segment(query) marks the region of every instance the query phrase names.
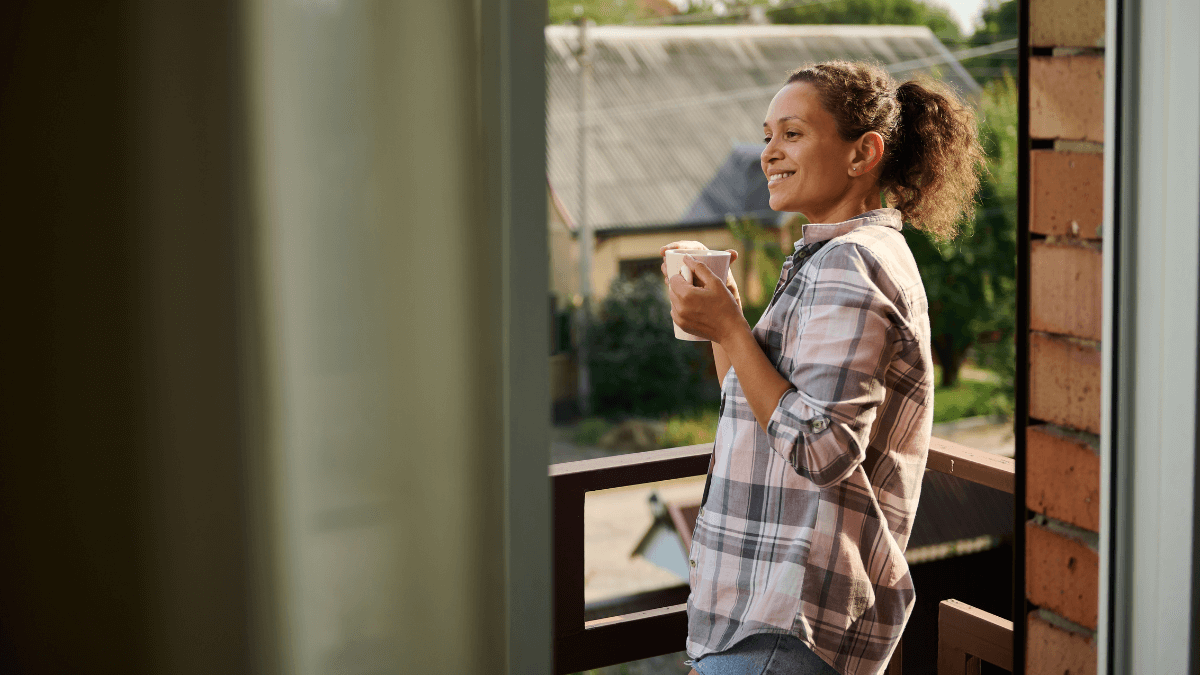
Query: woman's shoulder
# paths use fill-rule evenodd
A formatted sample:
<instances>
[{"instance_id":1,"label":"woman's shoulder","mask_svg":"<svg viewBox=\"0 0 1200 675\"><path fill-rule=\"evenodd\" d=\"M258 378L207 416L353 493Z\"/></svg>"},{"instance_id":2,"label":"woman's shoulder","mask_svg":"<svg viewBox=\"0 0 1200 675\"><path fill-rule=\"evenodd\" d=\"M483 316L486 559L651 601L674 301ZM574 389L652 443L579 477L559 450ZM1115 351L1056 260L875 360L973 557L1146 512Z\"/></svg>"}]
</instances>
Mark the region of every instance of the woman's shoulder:
<instances>
[{"instance_id":1,"label":"woman's shoulder","mask_svg":"<svg viewBox=\"0 0 1200 675\"><path fill-rule=\"evenodd\" d=\"M857 267L889 296L899 296L908 300L915 300L914 293L924 297L924 290L919 271L914 258L903 235L894 228L881 225L864 225L830 240L822 249L814 266L819 268L832 265Z\"/></svg>"},{"instance_id":2,"label":"woman's shoulder","mask_svg":"<svg viewBox=\"0 0 1200 675\"><path fill-rule=\"evenodd\" d=\"M904 236L894 228L882 225L869 225L864 225L832 239L824 246L821 252L823 258L860 257L883 268L884 272L891 274L899 273L910 269L915 272L916 264Z\"/></svg>"}]
</instances>

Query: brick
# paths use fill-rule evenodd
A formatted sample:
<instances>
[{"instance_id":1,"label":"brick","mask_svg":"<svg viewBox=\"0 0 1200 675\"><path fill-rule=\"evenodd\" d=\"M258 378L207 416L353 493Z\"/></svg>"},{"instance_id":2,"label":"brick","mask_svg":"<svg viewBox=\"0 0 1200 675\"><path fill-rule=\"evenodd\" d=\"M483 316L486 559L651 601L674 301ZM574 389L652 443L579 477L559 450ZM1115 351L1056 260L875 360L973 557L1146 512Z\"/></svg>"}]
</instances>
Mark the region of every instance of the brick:
<instances>
[{"instance_id":1,"label":"brick","mask_svg":"<svg viewBox=\"0 0 1200 675\"><path fill-rule=\"evenodd\" d=\"M1103 155L1098 153L1064 152L1049 150L1035 150L1030 153L1030 228L1033 233L1064 237L1099 238L1099 229L1103 221Z\"/></svg>"},{"instance_id":2,"label":"brick","mask_svg":"<svg viewBox=\"0 0 1200 675\"><path fill-rule=\"evenodd\" d=\"M1099 557L1097 552L1083 542L1029 521L1026 525L1026 597L1033 603L1092 630L1096 629L1098 605L1098 577Z\"/></svg>"},{"instance_id":3,"label":"brick","mask_svg":"<svg viewBox=\"0 0 1200 675\"><path fill-rule=\"evenodd\" d=\"M1097 434L1100 432L1100 384L1101 370L1099 346L1080 340L1049 335L1031 331L1029 346L1030 361L1029 366L1029 413L1033 418Z\"/></svg>"},{"instance_id":4,"label":"brick","mask_svg":"<svg viewBox=\"0 0 1200 675\"><path fill-rule=\"evenodd\" d=\"M1100 461L1095 440L1048 425L1036 425L1027 428L1026 463L1026 495L1028 509L1097 533L1100 526Z\"/></svg>"},{"instance_id":5,"label":"brick","mask_svg":"<svg viewBox=\"0 0 1200 675\"><path fill-rule=\"evenodd\" d=\"M1052 243L1045 241L1035 241L1031 243L1030 264L1030 326L1032 330L1065 335L1098 341L1101 337L1102 317L1102 253L1098 245L1073 242Z\"/></svg>"},{"instance_id":6,"label":"brick","mask_svg":"<svg viewBox=\"0 0 1200 675\"><path fill-rule=\"evenodd\" d=\"M1095 640L1075 632L1067 631L1039 618L1035 612L1028 615L1026 642L1026 675L1094 675L1097 671L1097 657Z\"/></svg>"},{"instance_id":7,"label":"brick","mask_svg":"<svg viewBox=\"0 0 1200 675\"><path fill-rule=\"evenodd\" d=\"M1105 0L1029 0L1030 42L1032 46L1047 47L1103 47L1105 35Z\"/></svg>"},{"instance_id":8,"label":"brick","mask_svg":"<svg viewBox=\"0 0 1200 675\"><path fill-rule=\"evenodd\" d=\"M1042 56L1029 58L1030 132L1032 138L1045 139L1066 139L1104 142L1104 57L1091 55Z\"/></svg>"}]
</instances>

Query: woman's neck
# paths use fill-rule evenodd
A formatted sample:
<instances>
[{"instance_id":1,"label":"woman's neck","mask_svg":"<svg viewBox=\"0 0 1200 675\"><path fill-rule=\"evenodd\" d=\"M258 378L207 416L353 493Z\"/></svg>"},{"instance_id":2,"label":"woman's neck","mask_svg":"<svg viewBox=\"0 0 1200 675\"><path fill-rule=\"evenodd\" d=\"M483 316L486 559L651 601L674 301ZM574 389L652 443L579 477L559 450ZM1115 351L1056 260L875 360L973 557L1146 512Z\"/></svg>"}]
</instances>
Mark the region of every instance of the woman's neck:
<instances>
[{"instance_id":1,"label":"woman's neck","mask_svg":"<svg viewBox=\"0 0 1200 675\"><path fill-rule=\"evenodd\" d=\"M878 189L871 190L849 195L839 202L817 212L802 214L812 223L837 223L846 221L869 211L882 208L882 203Z\"/></svg>"}]
</instances>

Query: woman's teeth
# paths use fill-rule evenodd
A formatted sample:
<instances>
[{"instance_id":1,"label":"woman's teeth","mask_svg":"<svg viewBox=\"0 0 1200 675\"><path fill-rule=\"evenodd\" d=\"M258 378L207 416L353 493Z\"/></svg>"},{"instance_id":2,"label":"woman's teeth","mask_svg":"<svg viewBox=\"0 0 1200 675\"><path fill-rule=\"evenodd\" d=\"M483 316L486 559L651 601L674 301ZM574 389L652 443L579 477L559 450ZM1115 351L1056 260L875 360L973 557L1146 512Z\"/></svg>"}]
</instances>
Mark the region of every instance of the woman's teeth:
<instances>
[{"instance_id":1,"label":"woman's teeth","mask_svg":"<svg viewBox=\"0 0 1200 675\"><path fill-rule=\"evenodd\" d=\"M769 185L780 181L794 175L794 172L786 172L782 173L770 174L768 177L768 183Z\"/></svg>"}]
</instances>

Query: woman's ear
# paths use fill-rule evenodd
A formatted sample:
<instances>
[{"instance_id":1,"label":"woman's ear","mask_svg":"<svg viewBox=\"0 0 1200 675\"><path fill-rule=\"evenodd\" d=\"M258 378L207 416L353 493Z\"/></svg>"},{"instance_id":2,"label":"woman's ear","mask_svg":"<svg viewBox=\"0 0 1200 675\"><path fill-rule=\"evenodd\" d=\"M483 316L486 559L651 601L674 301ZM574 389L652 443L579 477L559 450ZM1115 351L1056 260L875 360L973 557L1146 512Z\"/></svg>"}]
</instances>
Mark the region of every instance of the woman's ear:
<instances>
[{"instance_id":1,"label":"woman's ear","mask_svg":"<svg viewBox=\"0 0 1200 675\"><path fill-rule=\"evenodd\" d=\"M884 150L884 144L881 134L871 131L863 134L856 144L853 162L851 166L851 175L858 176L868 174L878 166L882 158Z\"/></svg>"}]
</instances>

